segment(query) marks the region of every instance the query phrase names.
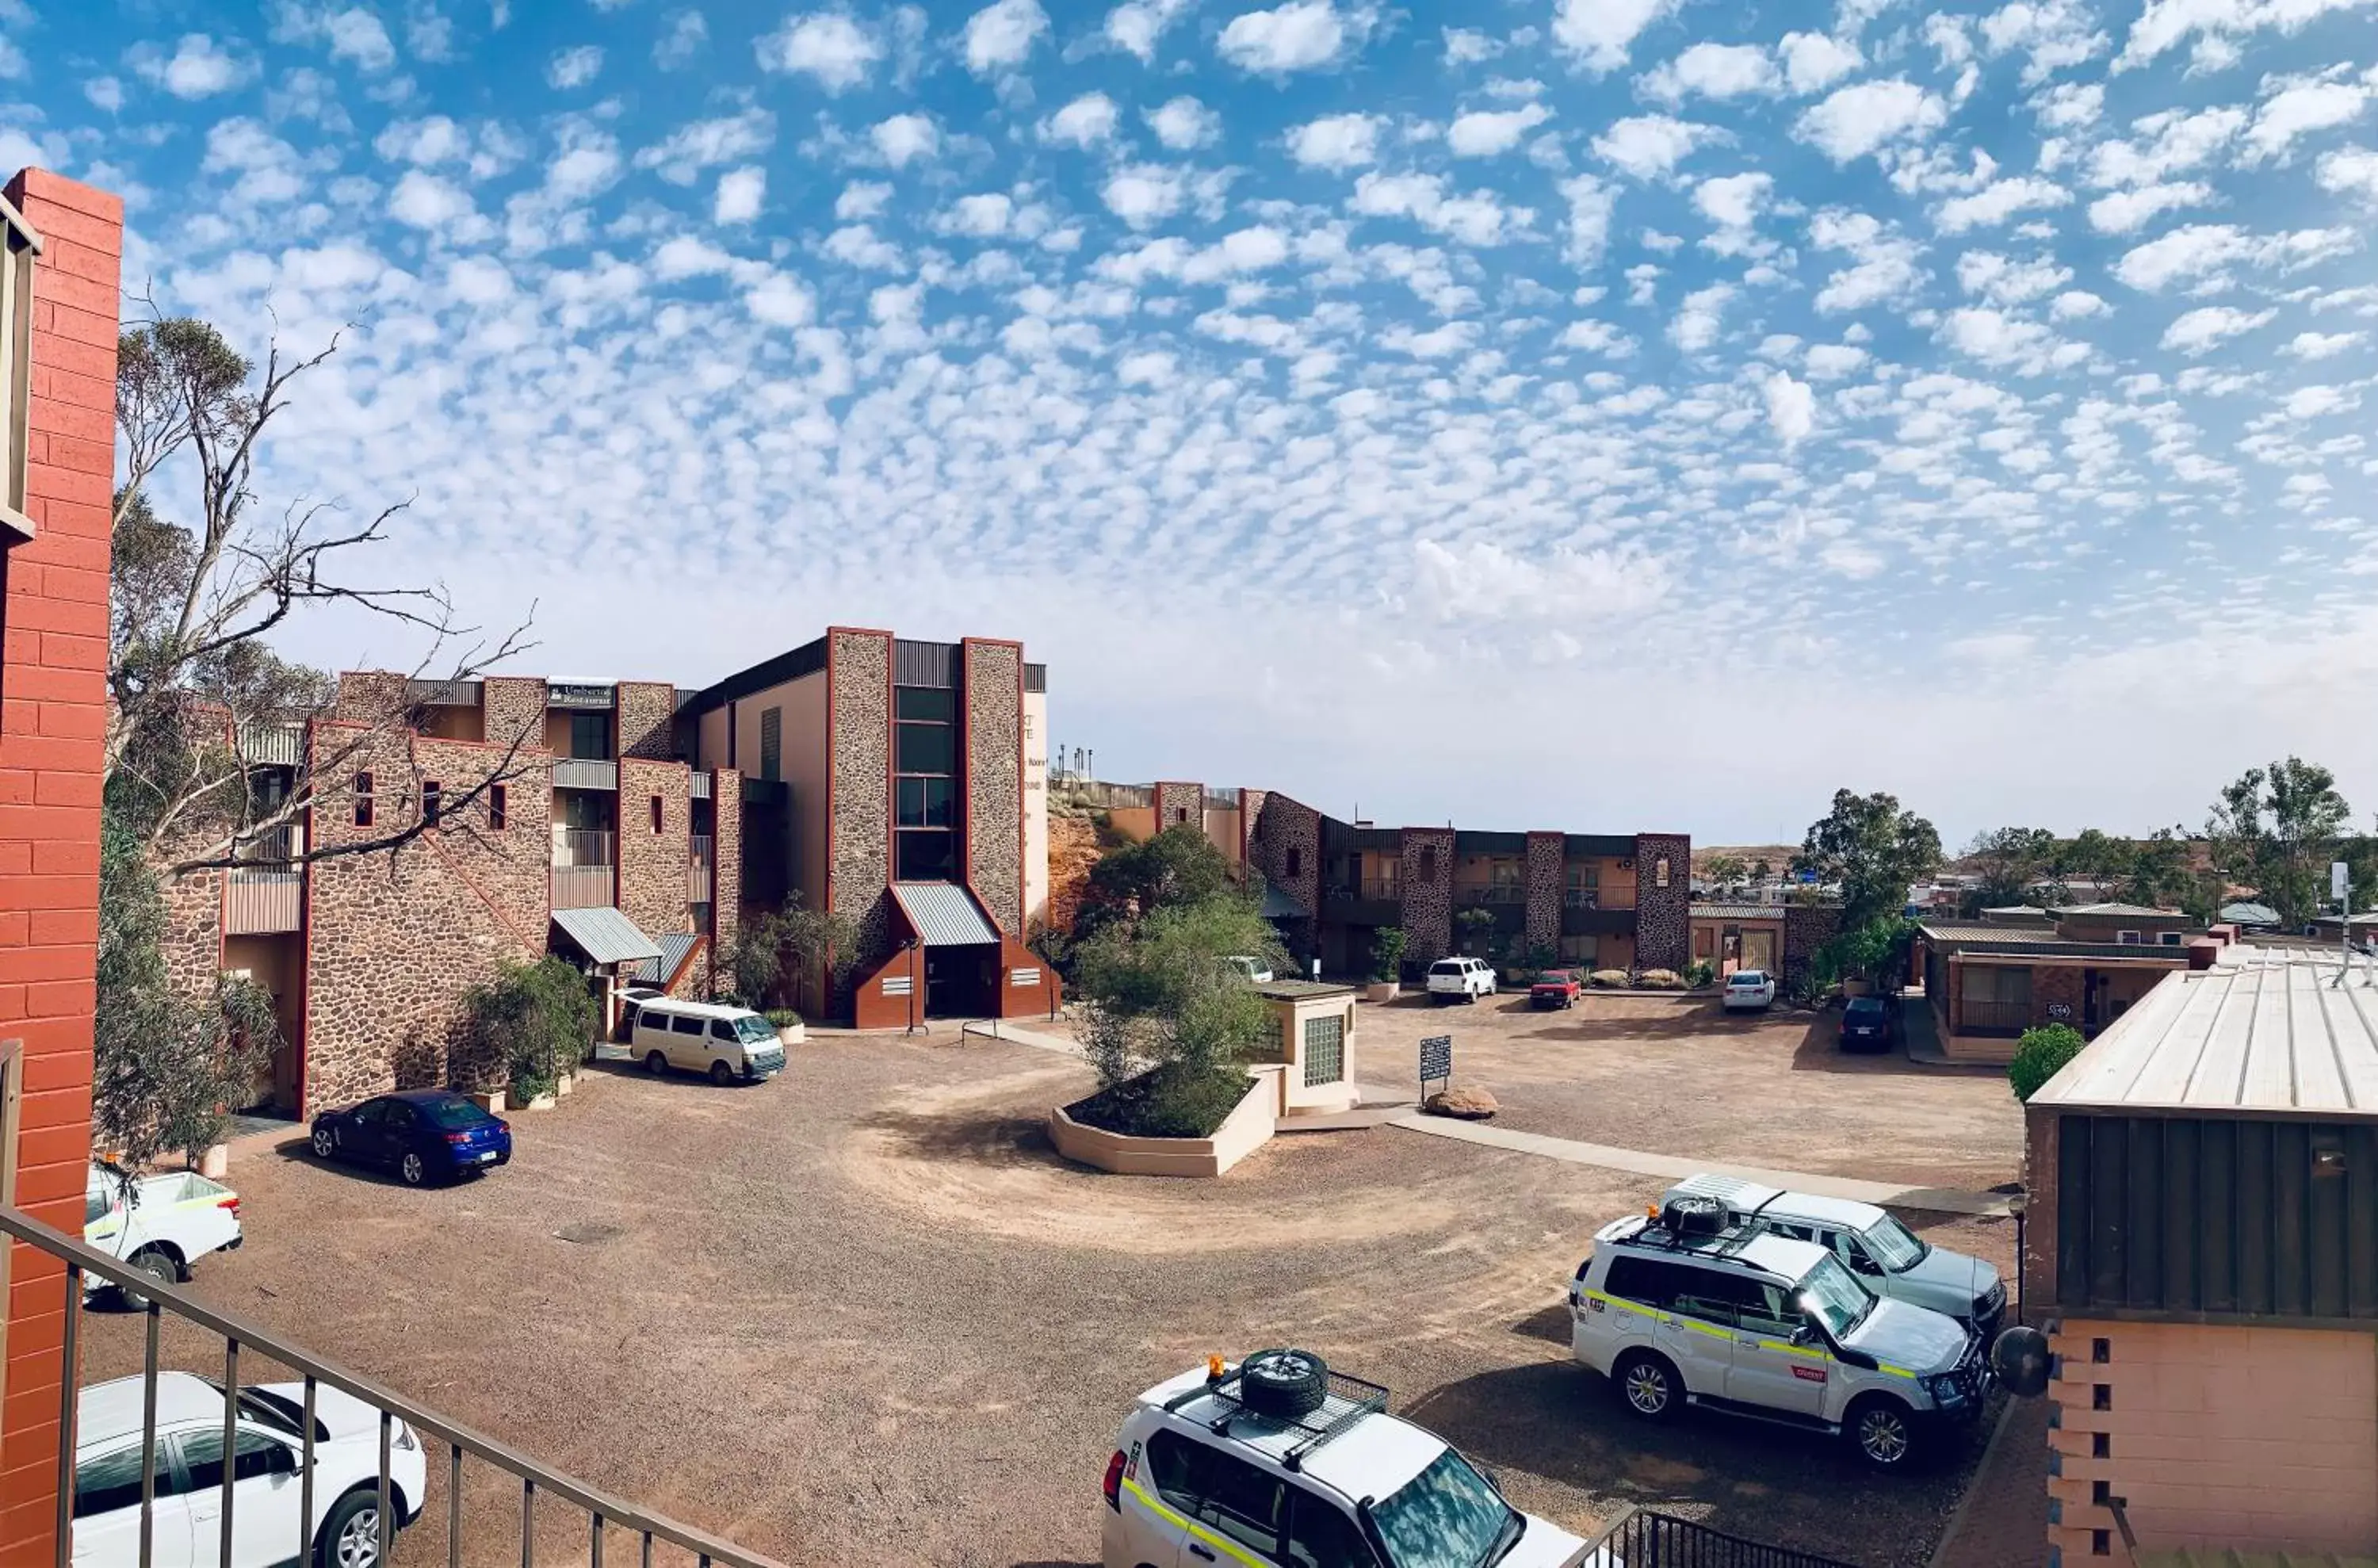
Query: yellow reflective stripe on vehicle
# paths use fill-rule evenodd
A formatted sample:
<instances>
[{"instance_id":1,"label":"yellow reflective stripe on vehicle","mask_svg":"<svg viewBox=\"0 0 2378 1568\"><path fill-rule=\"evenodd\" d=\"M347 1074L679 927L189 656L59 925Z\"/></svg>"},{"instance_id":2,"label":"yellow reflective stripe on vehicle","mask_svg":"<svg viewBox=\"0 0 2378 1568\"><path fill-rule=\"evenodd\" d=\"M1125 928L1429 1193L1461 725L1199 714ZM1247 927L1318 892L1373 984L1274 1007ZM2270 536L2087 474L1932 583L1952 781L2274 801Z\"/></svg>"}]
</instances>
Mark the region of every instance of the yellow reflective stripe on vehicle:
<instances>
[{"instance_id":1,"label":"yellow reflective stripe on vehicle","mask_svg":"<svg viewBox=\"0 0 2378 1568\"><path fill-rule=\"evenodd\" d=\"M1908 1379L1912 1381L1917 1379L1917 1374L1912 1370L1893 1365L1878 1362L1878 1369L1885 1373Z\"/></svg>"},{"instance_id":2,"label":"yellow reflective stripe on vehicle","mask_svg":"<svg viewBox=\"0 0 2378 1568\"><path fill-rule=\"evenodd\" d=\"M1253 1554L1235 1542L1208 1529L1159 1502L1134 1479L1126 1478L1121 1485L1147 1508L1168 1522L1181 1526L1190 1535L1219 1550L1250 1568L1275 1568L1270 1561Z\"/></svg>"}]
</instances>

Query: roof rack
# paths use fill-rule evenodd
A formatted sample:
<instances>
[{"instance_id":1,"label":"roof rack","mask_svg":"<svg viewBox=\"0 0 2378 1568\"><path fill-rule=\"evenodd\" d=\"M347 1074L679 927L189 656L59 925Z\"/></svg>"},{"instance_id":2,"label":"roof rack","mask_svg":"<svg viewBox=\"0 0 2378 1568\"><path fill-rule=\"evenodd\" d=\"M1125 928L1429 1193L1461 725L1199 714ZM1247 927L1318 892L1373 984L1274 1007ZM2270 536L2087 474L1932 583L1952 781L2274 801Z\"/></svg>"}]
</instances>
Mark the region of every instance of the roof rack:
<instances>
[{"instance_id":1,"label":"roof rack","mask_svg":"<svg viewBox=\"0 0 2378 1568\"><path fill-rule=\"evenodd\" d=\"M1219 1378L1211 1378L1166 1400L1163 1409L1171 1414L1201 1398L1212 1398L1222 1408L1219 1415L1205 1422L1218 1435L1228 1435L1231 1423L1243 1417L1304 1434L1279 1455L1279 1462L1291 1472L1300 1471L1303 1456L1354 1427L1364 1416L1386 1413L1390 1392L1383 1385L1332 1370L1327 1372L1327 1388L1322 1405L1300 1417L1287 1417L1262 1411L1243 1401L1239 1370L1235 1369Z\"/></svg>"},{"instance_id":2,"label":"roof rack","mask_svg":"<svg viewBox=\"0 0 2378 1568\"><path fill-rule=\"evenodd\" d=\"M1747 1223L1733 1225L1703 1236L1686 1236L1671 1230L1658 1219L1649 1219L1636 1234L1635 1239L1673 1251L1687 1251L1697 1255L1727 1258L1735 1256L1763 1233L1758 1225Z\"/></svg>"}]
</instances>

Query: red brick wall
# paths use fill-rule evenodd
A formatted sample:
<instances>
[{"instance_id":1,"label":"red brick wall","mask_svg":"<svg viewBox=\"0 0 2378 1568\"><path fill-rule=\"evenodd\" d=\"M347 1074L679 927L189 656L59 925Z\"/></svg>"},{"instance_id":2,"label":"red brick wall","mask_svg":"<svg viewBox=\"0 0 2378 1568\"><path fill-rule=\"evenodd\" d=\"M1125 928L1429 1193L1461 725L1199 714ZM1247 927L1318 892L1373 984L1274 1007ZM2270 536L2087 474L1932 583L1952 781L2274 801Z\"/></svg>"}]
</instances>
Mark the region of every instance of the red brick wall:
<instances>
[{"instance_id":1,"label":"red brick wall","mask_svg":"<svg viewBox=\"0 0 2378 1568\"><path fill-rule=\"evenodd\" d=\"M0 1034L22 1041L26 1055L17 1160L18 1207L72 1235L78 1235L89 1142L114 433L113 418L123 210L118 199L35 169L18 174L6 194L46 243L34 269L27 511L38 536L7 553L0 651ZM62 1381L63 1270L20 1245L10 1259L5 1398L0 1405L0 1562L48 1562L54 1550L55 1425Z\"/></svg>"}]
</instances>

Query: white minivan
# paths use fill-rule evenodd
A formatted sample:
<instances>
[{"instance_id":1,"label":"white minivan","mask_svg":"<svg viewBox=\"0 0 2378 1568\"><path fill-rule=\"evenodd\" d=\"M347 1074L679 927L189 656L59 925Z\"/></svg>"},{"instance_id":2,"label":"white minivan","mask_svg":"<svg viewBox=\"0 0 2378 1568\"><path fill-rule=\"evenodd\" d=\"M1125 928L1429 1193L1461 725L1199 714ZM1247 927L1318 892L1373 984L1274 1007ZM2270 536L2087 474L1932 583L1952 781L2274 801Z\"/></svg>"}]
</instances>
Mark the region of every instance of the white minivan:
<instances>
[{"instance_id":1,"label":"white minivan","mask_svg":"<svg viewBox=\"0 0 2378 1568\"><path fill-rule=\"evenodd\" d=\"M705 1073L717 1084L763 1080L783 1070L787 1057L775 1028L763 1016L747 1008L655 997L637 1002L630 1049L656 1076L670 1067Z\"/></svg>"}]
</instances>

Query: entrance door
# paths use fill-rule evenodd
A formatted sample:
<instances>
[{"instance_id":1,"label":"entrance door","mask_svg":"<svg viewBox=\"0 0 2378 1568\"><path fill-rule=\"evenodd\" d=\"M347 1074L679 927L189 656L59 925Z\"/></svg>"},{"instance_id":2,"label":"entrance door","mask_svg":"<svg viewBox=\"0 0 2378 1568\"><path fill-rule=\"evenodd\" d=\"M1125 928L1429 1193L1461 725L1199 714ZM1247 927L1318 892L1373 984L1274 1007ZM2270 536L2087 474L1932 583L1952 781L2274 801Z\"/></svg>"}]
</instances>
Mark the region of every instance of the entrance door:
<instances>
[{"instance_id":1,"label":"entrance door","mask_svg":"<svg viewBox=\"0 0 2378 1568\"><path fill-rule=\"evenodd\" d=\"M1744 932L1741 938L1742 967L1771 973L1774 972L1774 934L1771 931Z\"/></svg>"},{"instance_id":2,"label":"entrance door","mask_svg":"<svg viewBox=\"0 0 2378 1568\"><path fill-rule=\"evenodd\" d=\"M934 1017L987 1018L997 1014L998 963L1001 950L996 944L928 946L924 951L926 1014Z\"/></svg>"}]
</instances>

